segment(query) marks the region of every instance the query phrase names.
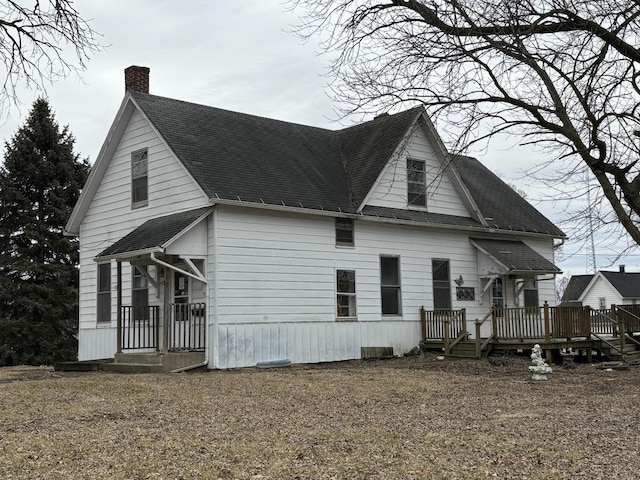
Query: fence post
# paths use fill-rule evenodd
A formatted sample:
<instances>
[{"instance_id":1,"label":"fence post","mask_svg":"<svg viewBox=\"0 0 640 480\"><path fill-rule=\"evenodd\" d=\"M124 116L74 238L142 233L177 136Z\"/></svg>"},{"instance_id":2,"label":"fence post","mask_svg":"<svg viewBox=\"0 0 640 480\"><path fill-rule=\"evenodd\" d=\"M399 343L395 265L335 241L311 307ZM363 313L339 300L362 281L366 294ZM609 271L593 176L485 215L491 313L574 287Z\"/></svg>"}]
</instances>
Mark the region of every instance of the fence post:
<instances>
[{"instance_id":1,"label":"fence post","mask_svg":"<svg viewBox=\"0 0 640 480\"><path fill-rule=\"evenodd\" d=\"M543 309L544 313L545 340L550 342L551 334L550 323L549 310L549 306L547 300L546 302L545 300Z\"/></svg>"},{"instance_id":2,"label":"fence post","mask_svg":"<svg viewBox=\"0 0 640 480\"><path fill-rule=\"evenodd\" d=\"M421 331L421 340L423 343L426 339L426 312L423 305L422 307L421 305L420 311Z\"/></svg>"}]
</instances>

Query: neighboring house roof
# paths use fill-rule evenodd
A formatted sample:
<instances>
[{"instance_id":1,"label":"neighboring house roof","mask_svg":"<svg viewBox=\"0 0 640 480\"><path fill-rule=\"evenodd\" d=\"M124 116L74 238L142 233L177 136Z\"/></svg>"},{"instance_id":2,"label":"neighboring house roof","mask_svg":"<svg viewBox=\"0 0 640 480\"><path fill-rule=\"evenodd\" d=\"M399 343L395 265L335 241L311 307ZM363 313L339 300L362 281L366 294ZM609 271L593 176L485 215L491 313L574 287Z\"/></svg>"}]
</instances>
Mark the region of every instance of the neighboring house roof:
<instances>
[{"instance_id":1,"label":"neighboring house roof","mask_svg":"<svg viewBox=\"0 0 640 480\"><path fill-rule=\"evenodd\" d=\"M517 241L490 239L471 238L471 243L489 256L500 265L504 266L509 273L528 273L543 274L547 273L554 274L561 273L560 269L521 241Z\"/></svg>"},{"instance_id":2,"label":"neighboring house roof","mask_svg":"<svg viewBox=\"0 0 640 480\"><path fill-rule=\"evenodd\" d=\"M640 298L640 273L633 272L611 271L599 271L597 274L579 275L572 276L562 296L562 301L573 301L580 300L586 295L587 291L595 282L598 277L602 278L612 286L619 294L622 298Z\"/></svg>"},{"instance_id":3,"label":"neighboring house roof","mask_svg":"<svg viewBox=\"0 0 640 480\"><path fill-rule=\"evenodd\" d=\"M562 302L577 301L587 286L591 281L594 276L592 273L587 275L572 275L565 289L561 300Z\"/></svg>"},{"instance_id":4,"label":"neighboring house roof","mask_svg":"<svg viewBox=\"0 0 640 480\"><path fill-rule=\"evenodd\" d=\"M97 259L106 260L110 258L128 256L151 251L161 251L171 243L208 215L211 210L209 206L188 211L150 219L110 246L97 255Z\"/></svg>"},{"instance_id":5,"label":"neighboring house roof","mask_svg":"<svg viewBox=\"0 0 640 480\"><path fill-rule=\"evenodd\" d=\"M623 298L640 298L640 273L613 272L609 271L602 271L600 272L620 294Z\"/></svg>"}]
</instances>

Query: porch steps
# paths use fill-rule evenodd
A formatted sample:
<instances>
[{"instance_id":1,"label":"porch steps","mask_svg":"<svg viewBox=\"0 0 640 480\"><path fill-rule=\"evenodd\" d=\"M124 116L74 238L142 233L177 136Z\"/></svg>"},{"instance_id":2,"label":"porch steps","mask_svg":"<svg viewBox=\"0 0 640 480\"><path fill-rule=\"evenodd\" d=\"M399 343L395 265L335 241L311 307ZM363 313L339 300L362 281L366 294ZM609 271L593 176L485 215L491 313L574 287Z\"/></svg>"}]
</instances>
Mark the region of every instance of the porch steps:
<instances>
[{"instance_id":1,"label":"porch steps","mask_svg":"<svg viewBox=\"0 0 640 480\"><path fill-rule=\"evenodd\" d=\"M205 352L169 352L165 354L157 352L147 352L143 353L116 353L114 362L102 365L102 371L121 373L166 373L186 368L204 363L205 359Z\"/></svg>"},{"instance_id":2,"label":"porch steps","mask_svg":"<svg viewBox=\"0 0 640 480\"><path fill-rule=\"evenodd\" d=\"M611 361L622 361L629 362L637 360L640 360L640 346L627 339L622 355L618 349L620 346L620 337L608 338L607 342L601 341L600 344L600 350L603 355Z\"/></svg>"},{"instance_id":3,"label":"porch steps","mask_svg":"<svg viewBox=\"0 0 640 480\"><path fill-rule=\"evenodd\" d=\"M102 366L102 370L106 372L119 373L129 374L130 373L162 373L164 370L161 364L128 363L114 362L115 363L106 364Z\"/></svg>"},{"instance_id":4,"label":"porch steps","mask_svg":"<svg viewBox=\"0 0 640 480\"><path fill-rule=\"evenodd\" d=\"M452 347L450 353L444 353L444 356L448 358L471 359L476 359L476 346L475 341L461 341ZM423 342L423 349L434 351L444 351L444 342L429 341L427 342ZM487 357L491 350L491 343L481 352L482 358Z\"/></svg>"}]
</instances>

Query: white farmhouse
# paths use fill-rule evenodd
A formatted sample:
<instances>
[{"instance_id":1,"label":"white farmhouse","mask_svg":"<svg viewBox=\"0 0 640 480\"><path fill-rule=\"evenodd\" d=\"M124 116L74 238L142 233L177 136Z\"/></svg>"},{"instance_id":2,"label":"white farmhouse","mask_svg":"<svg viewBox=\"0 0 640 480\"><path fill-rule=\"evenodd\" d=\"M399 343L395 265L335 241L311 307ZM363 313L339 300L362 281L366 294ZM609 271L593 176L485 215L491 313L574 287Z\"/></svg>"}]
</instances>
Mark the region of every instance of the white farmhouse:
<instances>
[{"instance_id":1,"label":"white farmhouse","mask_svg":"<svg viewBox=\"0 0 640 480\"><path fill-rule=\"evenodd\" d=\"M210 368L250 367L263 362L321 362L361 358L368 347L387 347L400 356L420 342L420 309L466 309L468 322L484 316L491 307L531 307L554 301L554 241L566 235L476 159L449 154L423 109L419 107L336 131L278 121L148 94L149 68L132 66L125 70L126 95L65 230L80 239L80 289L79 360L115 358L129 363L135 355L177 359L168 368L204 363Z\"/></svg>"}]
</instances>

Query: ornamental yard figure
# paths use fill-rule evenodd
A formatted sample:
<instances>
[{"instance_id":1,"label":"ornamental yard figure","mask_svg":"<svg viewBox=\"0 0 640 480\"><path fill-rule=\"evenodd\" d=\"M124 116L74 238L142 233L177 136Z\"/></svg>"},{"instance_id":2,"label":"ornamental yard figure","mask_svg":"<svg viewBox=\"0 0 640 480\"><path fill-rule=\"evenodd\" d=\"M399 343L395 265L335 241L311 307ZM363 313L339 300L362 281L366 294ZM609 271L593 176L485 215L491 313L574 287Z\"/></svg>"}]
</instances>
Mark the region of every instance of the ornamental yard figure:
<instances>
[{"instance_id":1,"label":"ornamental yard figure","mask_svg":"<svg viewBox=\"0 0 640 480\"><path fill-rule=\"evenodd\" d=\"M549 366L543 359L542 354L542 350L539 344L535 344L532 350L531 356L532 364L529 369L532 373L532 380L537 381L544 381L548 380L546 374L552 373L552 370Z\"/></svg>"}]
</instances>

